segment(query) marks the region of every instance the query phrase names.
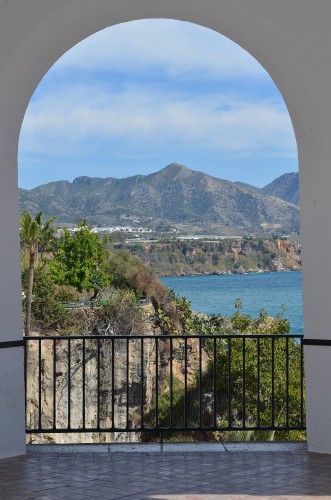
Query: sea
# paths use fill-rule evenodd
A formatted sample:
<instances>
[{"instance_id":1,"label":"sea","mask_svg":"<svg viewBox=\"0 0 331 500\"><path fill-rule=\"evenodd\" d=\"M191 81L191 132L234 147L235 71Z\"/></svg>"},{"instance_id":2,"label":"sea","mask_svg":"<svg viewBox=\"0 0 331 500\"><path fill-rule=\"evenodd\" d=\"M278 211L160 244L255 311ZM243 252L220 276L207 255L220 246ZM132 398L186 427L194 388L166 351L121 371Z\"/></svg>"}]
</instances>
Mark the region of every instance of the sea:
<instances>
[{"instance_id":1,"label":"sea","mask_svg":"<svg viewBox=\"0 0 331 500\"><path fill-rule=\"evenodd\" d=\"M263 307L271 317L281 312L289 320L291 327L291 333L303 333L302 276L300 271L286 272L263 272L251 274L231 275L217 275L166 277L161 278L162 282L180 296L184 296L191 301L192 310L206 314L219 314L223 316L231 316L235 311L235 301L239 297L242 303L242 313L257 317ZM286 306L285 312L280 306Z\"/></svg>"}]
</instances>

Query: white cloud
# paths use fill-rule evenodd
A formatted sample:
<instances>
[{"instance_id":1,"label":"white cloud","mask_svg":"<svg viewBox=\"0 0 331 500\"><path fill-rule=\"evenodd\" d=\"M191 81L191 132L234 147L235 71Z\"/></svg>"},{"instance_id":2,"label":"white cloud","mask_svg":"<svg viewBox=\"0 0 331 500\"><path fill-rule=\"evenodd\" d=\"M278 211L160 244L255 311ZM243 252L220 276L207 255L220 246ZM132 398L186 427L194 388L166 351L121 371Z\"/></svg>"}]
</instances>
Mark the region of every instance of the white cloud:
<instances>
[{"instance_id":1,"label":"white cloud","mask_svg":"<svg viewBox=\"0 0 331 500\"><path fill-rule=\"evenodd\" d=\"M103 85L87 85L85 86L69 86L51 94L45 94L38 99L31 102L23 123L20 144L21 153L26 153L76 157L102 147L108 143L116 146L117 151L134 151L138 154L152 154L161 150L191 150L240 155L253 155L263 151L266 155L296 157L296 146L292 126L286 108L275 102L264 100L253 102L220 93L205 95L199 97L176 92L168 93L157 90L150 86L146 88L139 86L131 85L116 93L110 91Z\"/></svg>"},{"instance_id":2,"label":"white cloud","mask_svg":"<svg viewBox=\"0 0 331 500\"><path fill-rule=\"evenodd\" d=\"M98 70L111 70L126 72L143 72L146 67L153 66L163 72L166 76L184 79L193 78L198 80L205 79L225 79L252 76L260 76L266 74L258 62L249 54L229 39L211 30L185 22L169 20L143 20L117 25L99 32L83 41L64 55L55 65L58 69L69 68L80 68L93 71Z\"/></svg>"}]
</instances>

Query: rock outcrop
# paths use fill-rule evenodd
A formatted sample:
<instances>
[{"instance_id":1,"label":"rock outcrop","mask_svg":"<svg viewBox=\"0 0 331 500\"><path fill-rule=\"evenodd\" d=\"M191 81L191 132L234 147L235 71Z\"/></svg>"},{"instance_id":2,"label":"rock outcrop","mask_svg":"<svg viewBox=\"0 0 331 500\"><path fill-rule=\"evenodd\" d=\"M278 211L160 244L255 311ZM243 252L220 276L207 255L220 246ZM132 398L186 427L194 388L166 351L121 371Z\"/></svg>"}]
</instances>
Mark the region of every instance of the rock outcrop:
<instances>
[{"instance_id":1,"label":"rock outcrop","mask_svg":"<svg viewBox=\"0 0 331 500\"><path fill-rule=\"evenodd\" d=\"M133 337L128 340L114 336L104 339L73 339L69 341L67 337L59 337L55 340L45 337L41 342L40 352L38 341L28 341L27 358L27 403L26 412L28 429L53 429L64 429L70 427L77 430L71 433L44 433L28 434L28 443L80 443L139 442L142 437L140 432L125 432L126 427L141 428L142 418L155 423L155 413L156 393L160 397L165 391L169 391L170 363L170 340L158 337L158 354L156 360L156 340L150 336L141 340ZM172 344L172 367L173 379L183 386L185 378L185 361L184 340L173 337ZM199 368L199 344L197 339L187 339L187 368L186 373L188 388L196 381ZM105 429L116 428L119 432L78 432L85 422L86 429ZM207 352L201 348L201 369L205 371L209 360ZM41 378L38 368L41 354ZM83 381L85 381L85 391L83 391ZM39 394L42 400L39 405ZM39 423L39 411L41 419Z\"/></svg>"}]
</instances>

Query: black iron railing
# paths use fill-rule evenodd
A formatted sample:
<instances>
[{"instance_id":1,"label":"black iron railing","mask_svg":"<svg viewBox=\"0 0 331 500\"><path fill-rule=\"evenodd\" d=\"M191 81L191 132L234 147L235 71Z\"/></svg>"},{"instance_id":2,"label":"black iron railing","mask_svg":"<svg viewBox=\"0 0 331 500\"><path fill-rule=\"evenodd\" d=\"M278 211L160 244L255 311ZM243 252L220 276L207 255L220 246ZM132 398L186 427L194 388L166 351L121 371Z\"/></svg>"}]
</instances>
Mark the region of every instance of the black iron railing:
<instances>
[{"instance_id":1,"label":"black iron railing","mask_svg":"<svg viewBox=\"0 0 331 500\"><path fill-rule=\"evenodd\" d=\"M305 430L304 372L302 335L250 335L104 336L35 337L25 338L25 364L27 433L127 432L154 433L165 431Z\"/></svg>"}]
</instances>

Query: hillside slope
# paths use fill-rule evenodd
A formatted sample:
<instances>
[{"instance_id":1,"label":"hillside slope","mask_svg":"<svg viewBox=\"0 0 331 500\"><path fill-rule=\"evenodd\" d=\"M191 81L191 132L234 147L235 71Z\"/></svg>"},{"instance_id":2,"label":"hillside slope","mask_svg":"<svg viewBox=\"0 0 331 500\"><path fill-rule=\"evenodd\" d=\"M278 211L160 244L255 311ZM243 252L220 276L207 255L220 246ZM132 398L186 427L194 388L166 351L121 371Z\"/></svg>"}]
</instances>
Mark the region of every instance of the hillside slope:
<instances>
[{"instance_id":1,"label":"hillside slope","mask_svg":"<svg viewBox=\"0 0 331 500\"><path fill-rule=\"evenodd\" d=\"M297 227L299 222L299 211L298 207L281 199L269 196L229 181L218 179L178 164L171 164L160 171L146 176L140 175L122 179L106 178L78 177L73 182L63 181L52 182L30 190L20 190L20 210L27 209L33 213L42 210L46 216L56 215L58 223L76 223L84 217L91 224L105 226L138 220L153 228L161 222L172 225L183 223L204 226L208 224L239 228L260 228L262 224L279 225L285 228Z\"/></svg>"},{"instance_id":2,"label":"hillside slope","mask_svg":"<svg viewBox=\"0 0 331 500\"><path fill-rule=\"evenodd\" d=\"M261 189L261 193L268 196L274 196L283 199L283 200L294 204L299 206L299 174L295 172L287 173L279 177Z\"/></svg>"}]
</instances>

